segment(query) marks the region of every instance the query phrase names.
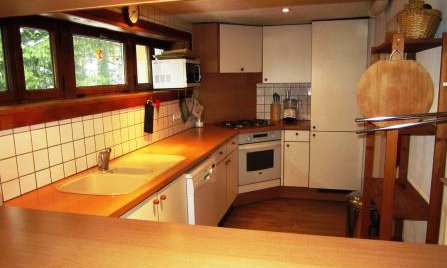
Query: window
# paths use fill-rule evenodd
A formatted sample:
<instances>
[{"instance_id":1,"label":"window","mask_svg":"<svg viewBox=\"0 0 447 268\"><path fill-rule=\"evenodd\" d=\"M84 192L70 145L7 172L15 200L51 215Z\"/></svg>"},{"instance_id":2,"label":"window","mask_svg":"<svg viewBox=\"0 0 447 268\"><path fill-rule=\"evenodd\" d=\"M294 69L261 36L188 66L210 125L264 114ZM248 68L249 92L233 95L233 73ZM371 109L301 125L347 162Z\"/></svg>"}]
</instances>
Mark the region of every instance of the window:
<instances>
[{"instance_id":1,"label":"window","mask_svg":"<svg viewBox=\"0 0 447 268\"><path fill-rule=\"evenodd\" d=\"M51 45L50 34L48 31L40 29L24 27L20 27L20 31L22 54L25 79L25 86L26 90L47 89L51 89L55 87L54 70Z\"/></svg>"},{"instance_id":2,"label":"window","mask_svg":"<svg viewBox=\"0 0 447 268\"><path fill-rule=\"evenodd\" d=\"M76 83L77 87L108 85L120 85L125 84L125 73L124 44L119 42L98 38L75 35L73 37Z\"/></svg>"},{"instance_id":3,"label":"window","mask_svg":"<svg viewBox=\"0 0 447 268\"><path fill-rule=\"evenodd\" d=\"M164 49L156 48L154 48L154 55L157 55L155 56L160 55L164 52Z\"/></svg>"},{"instance_id":4,"label":"window","mask_svg":"<svg viewBox=\"0 0 447 268\"><path fill-rule=\"evenodd\" d=\"M2 32L0 28L0 92L6 91L7 89L7 83L5 57L3 46L3 43Z\"/></svg>"},{"instance_id":5,"label":"window","mask_svg":"<svg viewBox=\"0 0 447 268\"><path fill-rule=\"evenodd\" d=\"M150 52L149 54L150 49L148 46L142 45L136 45L136 50L137 72L137 80L138 84L146 84L151 82L151 73Z\"/></svg>"}]
</instances>

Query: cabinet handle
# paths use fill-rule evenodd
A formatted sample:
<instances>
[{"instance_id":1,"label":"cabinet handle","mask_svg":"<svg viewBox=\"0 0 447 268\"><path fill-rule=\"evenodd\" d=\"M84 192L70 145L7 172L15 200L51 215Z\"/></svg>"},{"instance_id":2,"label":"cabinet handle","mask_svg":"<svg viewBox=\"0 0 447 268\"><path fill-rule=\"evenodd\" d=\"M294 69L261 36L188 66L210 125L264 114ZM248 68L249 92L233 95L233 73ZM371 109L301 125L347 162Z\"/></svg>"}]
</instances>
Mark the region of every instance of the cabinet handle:
<instances>
[{"instance_id":1,"label":"cabinet handle","mask_svg":"<svg viewBox=\"0 0 447 268\"><path fill-rule=\"evenodd\" d=\"M268 81L267 77L266 79L265 77L264 81Z\"/></svg>"},{"instance_id":2,"label":"cabinet handle","mask_svg":"<svg viewBox=\"0 0 447 268\"><path fill-rule=\"evenodd\" d=\"M160 201L158 198L156 199L154 199L153 202L154 205L159 205Z\"/></svg>"},{"instance_id":3,"label":"cabinet handle","mask_svg":"<svg viewBox=\"0 0 447 268\"><path fill-rule=\"evenodd\" d=\"M286 147L290 147L290 144L286 144Z\"/></svg>"},{"instance_id":4,"label":"cabinet handle","mask_svg":"<svg viewBox=\"0 0 447 268\"><path fill-rule=\"evenodd\" d=\"M231 160L229 158L225 163L225 165L227 165L231 163Z\"/></svg>"},{"instance_id":5,"label":"cabinet handle","mask_svg":"<svg viewBox=\"0 0 447 268\"><path fill-rule=\"evenodd\" d=\"M311 127L314 129L316 129L316 126Z\"/></svg>"},{"instance_id":6,"label":"cabinet handle","mask_svg":"<svg viewBox=\"0 0 447 268\"><path fill-rule=\"evenodd\" d=\"M236 145L236 144L233 140L232 145Z\"/></svg>"},{"instance_id":7,"label":"cabinet handle","mask_svg":"<svg viewBox=\"0 0 447 268\"><path fill-rule=\"evenodd\" d=\"M316 134L312 134L313 137L316 137Z\"/></svg>"},{"instance_id":8,"label":"cabinet handle","mask_svg":"<svg viewBox=\"0 0 447 268\"><path fill-rule=\"evenodd\" d=\"M219 155L223 155L223 152L221 151L220 150Z\"/></svg>"},{"instance_id":9,"label":"cabinet handle","mask_svg":"<svg viewBox=\"0 0 447 268\"><path fill-rule=\"evenodd\" d=\"M300 134L297 132L294 134L297 136Z\"/></svg>"},{"instance_id":10,"label":"cabinet handle","mask_svg":"<svg viewBox=\"0 0 447 268\"><path fill-rule=\"evenodd\" d=\"M160 198L160 200L166 200L167 196L166 198L166 195L161 195Z\"/></svg>"},{"instance_id":11,"label":"cabinet handle","mask_svg":"<svg viewBox=\"0 0 447 268\"><path fill-rule=\"evenodd\" d=\"M242 71L244 71L244 68L239 69Z\"/></svg>"}]
</instances>

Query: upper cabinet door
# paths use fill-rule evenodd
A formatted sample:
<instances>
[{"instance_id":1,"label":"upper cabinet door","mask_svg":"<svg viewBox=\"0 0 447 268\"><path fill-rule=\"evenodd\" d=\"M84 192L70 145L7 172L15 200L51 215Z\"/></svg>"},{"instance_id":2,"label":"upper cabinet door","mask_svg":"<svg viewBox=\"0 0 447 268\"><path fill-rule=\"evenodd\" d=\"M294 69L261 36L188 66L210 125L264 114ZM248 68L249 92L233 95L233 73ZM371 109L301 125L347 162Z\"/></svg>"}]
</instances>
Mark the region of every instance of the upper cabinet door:
<instances>
[{"instance_id":1,"label":"upper cabinet door","mask_svg":"<svg viewBox=\"0 0 447 268\"><path fill-rule=\"evenodd\" d=\"M356 20L328 21L312 23L312 95L311 116L312 130L319 131L355 131L357 127L354 121L356 117L360 117L360 112L357 105L356 96L358 82L367 65L368 33L368 19Z\"/></svg>"},{"instance_id":2,"label":"upper cabinet door","mask_svg":"<svg viewBox=\"0 0 447 268\"><path fill-rule=\"evenodd\" d=\"M311 51L312 24L306 25L271 26L263 27L263 83L288 83L311 82L311 60L312 62Z\"/></svg>"},{"instance_id":3,"label":"upper cabinet door","mask_svg":"<svg viewBox=\"0 0 447 268\"><path fill-rule=\"evenodd\" d=\"M220 73L227 73L252 72L262 72L262 27L254 26L228 25L222 24L220 26Z\"/></svg>"}]
</instances>

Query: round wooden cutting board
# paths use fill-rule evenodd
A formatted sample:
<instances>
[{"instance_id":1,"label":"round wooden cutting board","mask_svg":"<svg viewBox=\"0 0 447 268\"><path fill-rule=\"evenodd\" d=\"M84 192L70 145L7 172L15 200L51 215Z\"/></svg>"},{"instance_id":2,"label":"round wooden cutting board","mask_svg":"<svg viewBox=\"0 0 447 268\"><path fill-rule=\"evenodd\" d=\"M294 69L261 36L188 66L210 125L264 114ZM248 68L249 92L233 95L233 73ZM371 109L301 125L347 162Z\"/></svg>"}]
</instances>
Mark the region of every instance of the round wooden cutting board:
<instances>
[{"instance_id":1,"label":"round wooden cutting board","mask_svg":"<svg viewBox=\"0 0 447 268\"><path fill-rule=\"evenodd\" d=\"M433 102L434 90L432 79L426 70L418 62L411 60L380 60L369 67L362 75L358 85L357 100L361 112L365 117L390 116L424 113L428 112ZM391 120L386 122L378 122L374 124L381 127L397 124ZM402 120L398 123L404 123ZM412 122L408 120L404 122Z\"/></svg>"}]
</instances>

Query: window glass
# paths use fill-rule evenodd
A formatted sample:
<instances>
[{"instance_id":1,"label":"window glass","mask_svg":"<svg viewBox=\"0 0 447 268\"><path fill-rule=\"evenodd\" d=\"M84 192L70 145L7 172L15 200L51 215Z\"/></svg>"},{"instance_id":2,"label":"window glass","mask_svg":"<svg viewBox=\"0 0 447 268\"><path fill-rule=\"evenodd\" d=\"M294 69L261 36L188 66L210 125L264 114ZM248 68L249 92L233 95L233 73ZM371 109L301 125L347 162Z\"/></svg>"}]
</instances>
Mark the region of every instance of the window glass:
<instances>
[{"instance_id":1,"label":"window glass","mask_svg":"<svg viewBox=\"0 0 447 268\"><path fill-rule=\"evenodd\" d=\"M7 89L7 82L6 71L4 54L3 41L2 36L2 32L0 28L0 92L8 90Z\"/></svg>"},{"instance_id":2,"label":"window glass","mask_svg":"<svg viewBox=\"0 0 447 268\"><path fill-rule=\"evenodd\" d=\"M55 83L54 78L54 69L51 48L50 33L46 30L24 27L20 28L22 54L25 78L25 84L26 90L45 89L49 89L54 88Z\"/></svg>"},{"instance_id":3,"label":"window glass","mask_svg":"<svg viewBox=\"0 0 447 268\"><path fill-rule=\"evenodd\" d=\"M147 46L141 45L136 45L136 49L137 69L137 82L140 84L150 83L151 71L150 61L149 54L149 49L151 49Z\"/></svg>"},{"instance_id":4,"label":"window glass","mask_svg":"<svg viewBox=\"0 0 447 268\"><path fill-rule=\"evenodd\" d=\"M156 48L154 48L154 54L155 56L160 55L164 52L164 49Z\"/></svg>"},{"instance_id":5,"label":"window glass","mask_svg":"<svg viewBox=\"0 0 447 268\"><path fill-rule=\"evenodd\" d=\"M125 79L124 44L119 42L99 38L95 38L75 35L73 36L76 82L76 86L87 86L110 85L115 85L124 84Z\"/></svg>"}]
</instances>

